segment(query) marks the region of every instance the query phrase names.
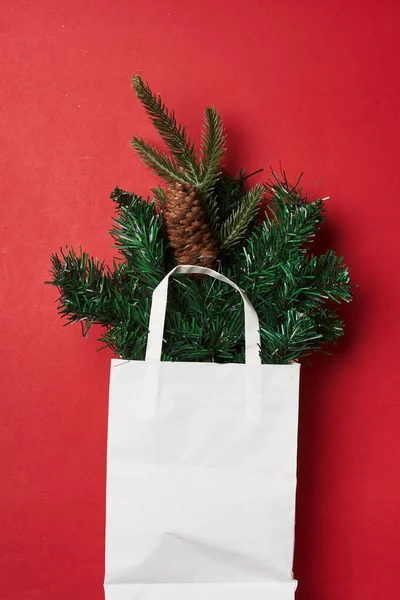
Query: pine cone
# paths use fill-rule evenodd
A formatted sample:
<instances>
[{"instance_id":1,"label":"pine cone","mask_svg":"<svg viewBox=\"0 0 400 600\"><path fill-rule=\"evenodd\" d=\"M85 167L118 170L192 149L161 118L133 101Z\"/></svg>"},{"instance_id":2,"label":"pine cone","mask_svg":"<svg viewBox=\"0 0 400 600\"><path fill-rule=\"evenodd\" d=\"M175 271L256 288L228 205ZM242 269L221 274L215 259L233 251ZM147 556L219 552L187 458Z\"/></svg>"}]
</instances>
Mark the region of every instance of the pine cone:
<instances>
[{"instance_id":1,"label":"pine cone","mask_svg":"<svg viewBox=\"0 0 400 600\"><path fill-rule=\"evenodd\" d=\"M164 217L168 238L178 264L197 265L214 269L218 258L218 247L201 200L198 196L195 188L191 185L176 183L166 191L167 198L163 210Z\"/></svg>"}]
</instances>

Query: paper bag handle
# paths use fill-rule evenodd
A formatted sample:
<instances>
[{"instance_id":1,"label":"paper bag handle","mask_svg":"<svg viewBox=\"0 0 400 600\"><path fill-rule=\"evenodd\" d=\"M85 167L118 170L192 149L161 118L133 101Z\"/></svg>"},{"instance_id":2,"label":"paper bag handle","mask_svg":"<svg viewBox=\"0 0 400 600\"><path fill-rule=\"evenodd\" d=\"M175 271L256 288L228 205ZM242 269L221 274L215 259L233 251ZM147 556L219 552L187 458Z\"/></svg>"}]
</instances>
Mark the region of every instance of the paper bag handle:
<instances>
[{"instance_id":1,"label":"paper bag handle","mask_svg":"<svg viewBox=\"0 0 400 600\"><path fill-rule=\"evenodd\" d=\"M198 274L207 275L226 283L238 291L242 298L244 305L245 335L245 354L246 364L251 365L261 365L260 349L259 321L256 311L244 292L232 281L220 273L209 268L199 266L183 265L179 265L170 271L158 285L153 292L151 309L150 314L149 329L145 361L160 362L161 356L167 300L169 279L172 275L179 274Z\"/></svg>"}]
</instances>

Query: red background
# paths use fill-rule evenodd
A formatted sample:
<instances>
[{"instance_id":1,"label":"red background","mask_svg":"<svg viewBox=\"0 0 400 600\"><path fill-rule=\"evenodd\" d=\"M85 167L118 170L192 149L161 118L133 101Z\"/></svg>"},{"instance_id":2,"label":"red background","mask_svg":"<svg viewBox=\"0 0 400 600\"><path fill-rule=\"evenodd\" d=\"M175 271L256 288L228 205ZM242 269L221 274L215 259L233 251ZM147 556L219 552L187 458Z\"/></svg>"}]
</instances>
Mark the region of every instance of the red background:
<instances>
[{"instance_id":1,"label":"red background","mask_svg":"<svg viewBox=\"0 0 400 600\"><path fill-rule=\"evenodd\" d=\"M115 184L145 194L155 180L135 158L127 142L134 133L158 141L130 87L130 77L140 70L198 140L203 107L214 103L225 119L229 136L228 166L234 169L278 168L280 159L292 180L304 169L304 184L310 195L330 195L329 212L320 247L330 246L344 256L358 287L353 304L341 311L347 323L347 335L331 357L319 357L302 372L295 574L300 582L297 600L388 600L400 598L399 371L398 367L399 311L398 244L399 202L396 177L399 163L399 109L398 48L400 5L396 0L208 1L118 0L114 1L16 0L2 3L1 32L1 124L3 147L1 154L2 217L1 232L1 460L0 598L6 600L101 600L103 571L106 422L110 351L97 352L96 330L84 341L78 326L63 328L55 308L56 290L42 284L48 277L49 253L68 243L101 257L111 258L109 230L113 208L109 195Z\"/></svg>"}]
</instances>

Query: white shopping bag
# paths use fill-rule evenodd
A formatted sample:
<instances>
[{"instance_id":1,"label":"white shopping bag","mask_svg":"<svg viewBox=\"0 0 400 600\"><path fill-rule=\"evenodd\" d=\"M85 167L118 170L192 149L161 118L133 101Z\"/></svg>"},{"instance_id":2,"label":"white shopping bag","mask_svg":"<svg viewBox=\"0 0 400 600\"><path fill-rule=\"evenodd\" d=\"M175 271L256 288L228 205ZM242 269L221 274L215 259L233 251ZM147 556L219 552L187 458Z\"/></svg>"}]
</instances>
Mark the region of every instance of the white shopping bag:
<instances>
[{"instance_id":1,"label":"white shopping bag","mask_svg":"<svg viewBox=\"0 0 400 600\"><path fill-rule=\"evenodd\" d=\"M219 273L202 267L178 266L170 272L153 292L146 361L112 360L110 388L107 472L106 552L105 600L293 600L296 584L292 577L294 536L299 365L262 365L259 356L259 327L257 315L246 296L235 284ZM202 273L226 282L238 290L244 302L246 349L246 364L160 362L169 277L175 273Z\"/></svg>"}]
</instances>

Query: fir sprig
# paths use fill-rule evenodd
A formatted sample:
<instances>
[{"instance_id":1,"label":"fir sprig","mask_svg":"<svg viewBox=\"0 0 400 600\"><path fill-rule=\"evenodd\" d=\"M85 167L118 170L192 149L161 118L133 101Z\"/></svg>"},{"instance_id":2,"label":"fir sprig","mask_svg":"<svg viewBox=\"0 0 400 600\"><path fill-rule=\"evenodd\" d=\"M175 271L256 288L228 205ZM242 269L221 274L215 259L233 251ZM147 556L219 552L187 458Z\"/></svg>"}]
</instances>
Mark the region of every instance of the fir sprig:
<instances>
[{"instance_id":1,"label":"fir sprig","mask_svg":"<svg viewBox=\"0 0 400 600\"><path fill-rule=\"evenodd\" d=\"M201 182L198 188L198 192L207 194L211 192L219 178L222 169L221 162L226 149L225 142L226 138L222 119L213 106L212 108L206 108L204 112L204 118L202 134L201 155L199 167Z\"/></svg>"},{"instance_id":2,"label":"fir sprig","mask_svg":"<svg viewBox=\"0 0 400 600\"><path fill-rule=\"evenodd\" d=\"M138 279L148 292L152 292L161 279L164 273L164 262L167 245L163 234L161 216L157 212L153 202L146 203L138 196L131 194L129 203L120 205L117 215L114 219L114 226L110 232L115 241L116 245L125 261L127 266ZM121 197L125 198L130 195L125 192L119 192ZM115 197L118 193L117 188L113 193Z\"/></svg>"},{"instance_id":3,"label":"fir sprig","mask_svg":"<svg viewBox=\"0 0 400 600\"><path fill-rule=\"evenodd\" d=\"M166 182L171 184L175 182L186 183L187 181L187 176L182 171L175 160L160 151L151 144L143 140L142 138L134 137L130 143L139 158L157 175L164 179Z\"/></svg>"},{"instance_id":4,"label":"fir sprig","mask_svg":"<svg viewBox=\"0 0 400 600\"><path fill-rule=\"evenodd\" d=\"M199 182L199 171L197 163L197 153L194 144L187 135L186 130L186 126L182 126L177 123L174 111L169 111L163 102L160 95L153 93L148 84L144 83L140 76L136 75L132 80L133 89L144 107L147 114L153 123L172 155L176 160L178 164L187 174L190 179L190 183L196 186ZM145 155L146 161L149 157Z\"/></svg>"},{"instance_id":5,"label":"fir sprig","mask_svg":"<svg viewBox=\"0 0 400 600\"><path fill-rule=\"evenodd\" d=\"M241 241L245 236L250 225L254 220L257 215L262 198L264 194L264 189L260 184L256 184L254 187L247 191L236 208L232 212L228 218L224 222L221 227L220 234L220 246L221 250L226 250L230 249Z\"/></svg>"},{"instance_id":6,"label":"fir sprig","mask_svg":"<svg viewBox=\"0 0 400 600\"><path fill-rule=\"evenodd\" d=\"M177 123L174 111L168 109L162 100L160 95L153 93L149 85L142 80L137 74L132 80L134 90L138 98L142 103L147 114L169 150L171 156L164 154L153 145L138 137L134 137L130 143L138 156L150 169L170 184L178 182L185 183L195 186L206 205L212 203L212 192L221 172L221 163L225 150L225 142L226 138L222 119L214 107L206 108L204 112L202 133L201 154L199 159L194 144L187 135L186 127Z\"/></svg>"},{"instance_id":7,"label":"fir sprig","mask_svg":"<svg viewBox=\"0 0 400 600\"><path fill-rule=\"evenodd\" d=\"M79 322L84 323L86 334L91 324L95 323L107 326L116 321L118 312L114 300L114 291L119 286L124 274L114 264L114 271L110 270L104 263L84 252L77 253L72 249L67 249L51 256L51 266L52 284L58 287L61 293L59 300L59 312L61 316L66 318L68 323L74 323ZM135 280L130 283L135 287Z\"/></svg>"},{"instance_id":8,"label":"fir sprig","mask_svg":"<svg viewBox=\"0 0 400 600\"><path fill-rule=\"evenodd\" d=\"M153 188L150 190L154 197L158 202L161 208L162 206L163 208L167 200L166 190L161 186L159 184L157 187Z\"/></svg>"},{"instance_id":9,"label":"fir sprig","mask_svg":"<svg viewBox=\"0 0 400 600\"><path fill-rule=\"evenodd\" d=\"M233 176L223 168L221 172L220 176L215 185L215 194L218 199L218 208L221 221L225 221L230 216L231 212L235 209L245 193L245 182L246 178L243 170L240 170L236 176Z\"/></svg>"}]
</instances>

